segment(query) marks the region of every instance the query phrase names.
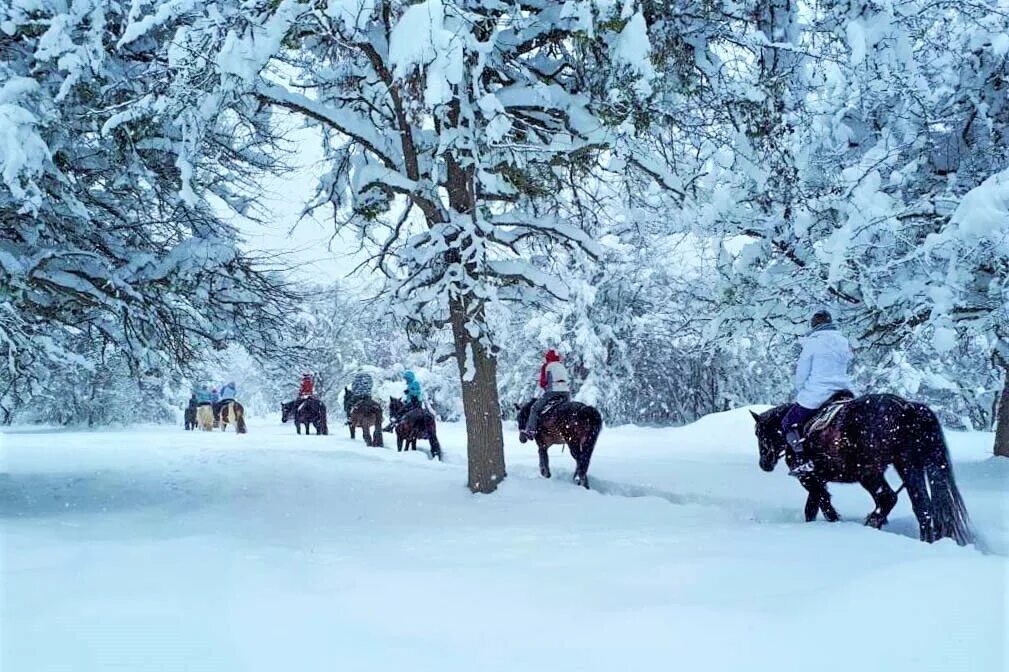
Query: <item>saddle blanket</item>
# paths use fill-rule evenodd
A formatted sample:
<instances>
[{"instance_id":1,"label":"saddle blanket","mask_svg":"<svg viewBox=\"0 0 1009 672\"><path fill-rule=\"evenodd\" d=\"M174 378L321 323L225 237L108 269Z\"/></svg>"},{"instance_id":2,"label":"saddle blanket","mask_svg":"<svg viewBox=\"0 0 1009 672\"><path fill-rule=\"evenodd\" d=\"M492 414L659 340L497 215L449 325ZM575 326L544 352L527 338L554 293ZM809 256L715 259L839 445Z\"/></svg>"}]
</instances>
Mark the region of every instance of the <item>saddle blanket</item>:
<instances>
[{"instance_id":1,"label":"saddle blanket","mask_svg":"<svg viewBox=\"0 0 1009 672\"><path fill-rule=\"evenodd\" d=\"M806 426L805 434L808 435L826 429L836 417L840 410L853 400L850 399L844 399L829 403L819 410Z\"/></svg>"}]
</instances>

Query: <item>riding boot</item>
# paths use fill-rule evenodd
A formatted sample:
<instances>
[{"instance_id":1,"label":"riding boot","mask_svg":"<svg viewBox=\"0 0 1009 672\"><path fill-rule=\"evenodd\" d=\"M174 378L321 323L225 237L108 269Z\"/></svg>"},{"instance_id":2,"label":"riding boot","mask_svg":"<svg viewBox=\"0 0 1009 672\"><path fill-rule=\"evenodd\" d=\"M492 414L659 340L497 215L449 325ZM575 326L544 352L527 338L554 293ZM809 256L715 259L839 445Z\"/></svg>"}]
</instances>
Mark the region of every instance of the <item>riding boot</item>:
<instances>
[{"instance_id":1,"label":"riding boot","mask_svg":"<svg viewBox=\"0 0 1009 672\"><path fill-rule=\"evenodd\" d=\"M815 468L812 462L804 453L804 440L797 429L791 429L785 435L786 440L793 452L795 460L795 465L789 472L789 476L800 477L812 473Z\"/></svg>"}]
</instances>

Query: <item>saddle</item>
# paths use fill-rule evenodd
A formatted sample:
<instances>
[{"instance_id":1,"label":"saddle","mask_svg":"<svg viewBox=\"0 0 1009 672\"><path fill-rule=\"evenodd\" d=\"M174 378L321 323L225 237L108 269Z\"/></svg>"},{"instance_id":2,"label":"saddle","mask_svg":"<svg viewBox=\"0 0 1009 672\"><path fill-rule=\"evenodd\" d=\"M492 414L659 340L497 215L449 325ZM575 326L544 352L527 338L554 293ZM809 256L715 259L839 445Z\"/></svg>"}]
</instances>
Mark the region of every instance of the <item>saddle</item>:
<instances>
[{"instance_id":1,"label":"saddle","mask_svg":"<svg viewBox=\"0 0 1009 672\"><path fill-rule=\"evenodd\" d=\"M563 404L567 403L571 400L561 396L548 401L541 410L539 417L543 418Z\"/></svg>"},{"instance_id":2,"label":"saddle","mask_svg":"<svg viewBox=\"0 0 1009 672\"><path fill-rule=\"evenodd\" d=\"M374 401L370 395L352 395L348 400L346 405L348 412L351 412L358 406L362 403L369 401Z\"/></svg>"},{"instance_id":3,"label":"saddle","mask_svg":"<svg viewBox=\"0 0 1009 672\"><path fill-rule=\"evenodd\" d=\"M831 396L820 408L816 413L805 425L803 431L803 436L808 436L814 433L822 431L830 426L841 410L850 402L855 398L853 393L849 390L842 390Z\"/></svg>"}]
</instances>

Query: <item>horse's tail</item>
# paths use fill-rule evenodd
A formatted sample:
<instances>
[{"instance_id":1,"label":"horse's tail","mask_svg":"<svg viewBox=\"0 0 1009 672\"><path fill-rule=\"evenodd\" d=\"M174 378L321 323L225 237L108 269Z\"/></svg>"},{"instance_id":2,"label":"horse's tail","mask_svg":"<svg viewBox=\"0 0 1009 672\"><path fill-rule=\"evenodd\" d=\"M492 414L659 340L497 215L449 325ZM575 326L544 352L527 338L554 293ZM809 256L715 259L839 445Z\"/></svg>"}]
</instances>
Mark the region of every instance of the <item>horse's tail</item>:
<instances>
[{"instance_id":1,"label":"horse's tail","mask_svg":"<svg viewBox=\"0 0 1009 672\"><path fill-rule=\"evenodd\" d=\"M238 401L233 402L232 411L236 427L237 433L242 434L247 433L247 426L244 419L244 408Z\"/></svg>"},{"instance_id":2,"label":"horse's tail","mask_svg":"<svg viewBox=\"0 0 1009 672\"><path fill-rule=\"evenodd\" d=\"M325 404L320 401L319 404L319 412L321 432L324 435L328 435L328 427L327 410Z\"/></svg>"},{"instance_id":3,"label":"horse's tail","mask_svg":"<svg viewBox=\"0 0 1009 672\"><path fill-rule=\"evenodd\" d=\"M973 544L974 538L968 514L955 481L948 449L938 417L925 405L914 404L911 411L916 414L919 428L923 432L920 455L928 482L931 502L933 530L937 539L948 537L956 541L960 545Z\"/></svg>"},{"instance_id":4,"label":"horse's tail","mask_svg":"<svg viewBox=\"0 0 1009 672\"><path fill-rule=\"evenodd\" d=\"M587 405L582 411L582 414L585 418L589 426L589 430L583 438L580 446L582 454L586 456L586 460L590 458L602 429L603 422L600 412L595 407Z\"/></svg>"},{"instance_id":5,"label":"horse's tail","mask_svg":"<svg viewBox=\"0 0 1009 672\"><path fill-rule=\"evenodd\" d=\"M429 411L425 412L425 430L427 433L432 457L436 457L440 458L442 454L440 443L437 436L436 421L434 414Z\"/></svg>"},{"instance_id":6,"label":"horse's tail","mask_svg":"<svg viewBox=\"0 0 1009 672\"><path fill-rule=\"evenodd\" d=\"M383 413L381 405L377 404L377 411L375 414L375 421L373 437L373 445L376 447L380 447L384 445L383 430Z\"/></svg>"}]
</instances>

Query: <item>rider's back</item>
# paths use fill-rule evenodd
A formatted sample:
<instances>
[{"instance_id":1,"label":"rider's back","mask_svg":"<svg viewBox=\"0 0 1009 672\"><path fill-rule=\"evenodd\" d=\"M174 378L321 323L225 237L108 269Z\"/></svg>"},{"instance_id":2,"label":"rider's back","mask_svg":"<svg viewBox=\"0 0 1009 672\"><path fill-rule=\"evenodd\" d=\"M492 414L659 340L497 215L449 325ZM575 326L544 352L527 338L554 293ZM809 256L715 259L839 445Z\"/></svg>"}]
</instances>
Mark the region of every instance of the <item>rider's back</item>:
<instances>
[{"instance_id":1,"label":"rider's back","mask_svg":"<svg viewBox=\"0 0 1009 672\"><path fill-rule=\"evenodd\" d=\"M827 401L837 391L852 388L852 381L847 371L853 354L846 338L837 329L822 329L811 333L804 339L802 352L796 372L797 402L807 408L817 408Z\"/></svg>"}]
</instances>

